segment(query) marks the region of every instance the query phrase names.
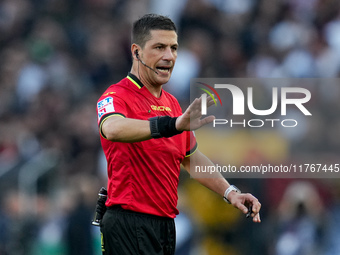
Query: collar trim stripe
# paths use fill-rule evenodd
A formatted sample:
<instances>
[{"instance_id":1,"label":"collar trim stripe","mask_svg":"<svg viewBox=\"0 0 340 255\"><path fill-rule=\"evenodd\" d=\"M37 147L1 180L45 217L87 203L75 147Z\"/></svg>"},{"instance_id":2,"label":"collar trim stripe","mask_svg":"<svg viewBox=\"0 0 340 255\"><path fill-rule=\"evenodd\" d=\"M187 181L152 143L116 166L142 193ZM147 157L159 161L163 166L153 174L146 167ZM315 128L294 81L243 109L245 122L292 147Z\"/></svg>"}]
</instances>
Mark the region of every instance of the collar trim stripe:
<instances>
[{"instance_id":1,"label":"collar trim stripe","mask_svg":"<svg viewBox=\"0 0 340 255\"><path fill-rule=\"evenodd\" d=\"M138 78L134 75L129 72L127 76L128 79L140 89L144 86Z\"/></svg>"}]
</instances>

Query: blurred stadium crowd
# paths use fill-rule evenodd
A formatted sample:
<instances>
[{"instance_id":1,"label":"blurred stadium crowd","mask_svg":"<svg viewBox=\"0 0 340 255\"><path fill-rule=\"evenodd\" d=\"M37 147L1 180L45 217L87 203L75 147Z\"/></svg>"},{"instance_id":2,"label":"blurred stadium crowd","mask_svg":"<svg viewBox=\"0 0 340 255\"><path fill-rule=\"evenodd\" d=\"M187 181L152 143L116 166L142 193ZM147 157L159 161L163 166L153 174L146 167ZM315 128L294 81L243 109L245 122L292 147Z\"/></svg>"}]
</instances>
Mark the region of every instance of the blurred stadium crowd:
<instances>
[{"instance_id":1,"label":"blurred stadium crowd","mask_svg":"<svg viewBox=\"0 0 340 255\"><path fill-rule=\"evenodd\" d=\"M178 60L172 77L166 88L178 98L184 109L189 103L189 78L204 77L267 78L324 78L336 80L340 74L340 2L336 0L172 0L0 0L0 255L78 255L100 255L100 236L98 228L90 225L98 190L106 184L106 167L99 140L95 108L97 99L107 86L125 77L131 66L130 37L131 22L146 13L153 12L170 16L178 26L179 44ZM257 194L263 206L262 224L257 226L245 220L239 212L225 204L221 199L198 185L183 172L179 189L179 206L182 213L177 217L178 237L178 255L190 254L271 255L340 255L340 181L324 179L302 180L284 179L264 179L230 180L247 191ZM309 104L314 117L293 134L275 130L276 146L286 162L292 162L299 158L318 158L336 163L340 149L340 85L335 82L308 87L314 96ZM271 162L271 157L260 149L268 144L257 140L251 134L238 134L244 146L236 157L248 162L258 162L260 156ZM271 100L261 96L259 100Z\"/></svg>"}]
</instances>

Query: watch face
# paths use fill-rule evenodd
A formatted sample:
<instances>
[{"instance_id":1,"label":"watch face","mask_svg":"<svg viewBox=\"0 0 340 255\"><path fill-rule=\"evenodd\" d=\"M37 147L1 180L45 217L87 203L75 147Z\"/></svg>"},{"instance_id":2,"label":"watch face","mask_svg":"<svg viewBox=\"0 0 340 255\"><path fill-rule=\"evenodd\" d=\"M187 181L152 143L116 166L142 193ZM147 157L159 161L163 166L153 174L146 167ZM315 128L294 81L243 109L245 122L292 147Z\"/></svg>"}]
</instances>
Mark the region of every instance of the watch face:
<instances>
[{"instance_id":1,"label":"watch face","mask_svg":"<svg viewBox=\"0 0 340 255\"><path fill-rule=\"evenodd\" d=\"M231 191L233 190L239 193L241 193L240 189L238 189L235 185L231 185L232 188Z\"/></svg>"}]
</instances>

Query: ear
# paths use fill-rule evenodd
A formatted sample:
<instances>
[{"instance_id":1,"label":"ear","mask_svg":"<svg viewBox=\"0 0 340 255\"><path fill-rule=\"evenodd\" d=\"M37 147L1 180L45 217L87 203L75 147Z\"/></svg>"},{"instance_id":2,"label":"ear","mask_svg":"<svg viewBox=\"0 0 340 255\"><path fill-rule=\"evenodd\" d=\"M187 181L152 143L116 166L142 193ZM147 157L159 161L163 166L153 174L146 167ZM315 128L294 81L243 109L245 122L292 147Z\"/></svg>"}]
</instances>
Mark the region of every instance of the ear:
<instances>
[{"instance_id":1,"label":"ear","mask_svg":"<svg viewBox=\"0 0 340 255\"><path fill-rule=\"evenodd\" d=\"M132 56L134 60L138 61L137 55L139 54L140 47L136 44L132 44L131 46L131 50Z\"/></svg>"}]
</instances>

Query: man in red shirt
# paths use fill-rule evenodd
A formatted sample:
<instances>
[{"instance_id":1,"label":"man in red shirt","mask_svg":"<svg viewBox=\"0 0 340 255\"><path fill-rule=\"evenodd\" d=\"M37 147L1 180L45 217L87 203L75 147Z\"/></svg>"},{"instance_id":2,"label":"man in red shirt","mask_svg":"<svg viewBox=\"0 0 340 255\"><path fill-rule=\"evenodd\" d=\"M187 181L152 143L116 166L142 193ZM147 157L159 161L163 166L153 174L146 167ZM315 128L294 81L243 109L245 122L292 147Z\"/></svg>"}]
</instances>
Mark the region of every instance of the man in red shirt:
<instances>
[{"instance_id":1,"label":"man in red shirt","mask_svg":"<svg viewBox=\"0 0 340 255\"><path fill-rule=\"evenodd\" d=\"M108 198L106 204L108 209L101 223L103 254L146 254L151 255L162 254L167 255L174 254L175 248L175 233L174 218L178 214L177 205L177 189L181 163L190 174L190 166L210 166L214 164L197 149L196 140L192 131L213 121L214 115L201 119L201 99L196 99L183 114L178 102L173 96L162 89L163 84L167 83L170 78L177 56L177 50L178 46L176 28L174 24L169 18L159 15L149 14L134 22L131 51L133 58L132 68L128 76L116 84L110 86L99 99L97 104L98 122L102 146L108 162ZM261 205L255 197L250 194L243 194L234 186L229 184L219 172L204 178L196 178L200 183L224 197L224 199L245 213L249 212L246 206L252 206L251 216L254 222L260 222L259 212ZM212 99L208 98L208 107L213 103Z\"/></svg>"}]
</instances>

